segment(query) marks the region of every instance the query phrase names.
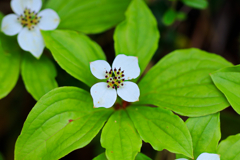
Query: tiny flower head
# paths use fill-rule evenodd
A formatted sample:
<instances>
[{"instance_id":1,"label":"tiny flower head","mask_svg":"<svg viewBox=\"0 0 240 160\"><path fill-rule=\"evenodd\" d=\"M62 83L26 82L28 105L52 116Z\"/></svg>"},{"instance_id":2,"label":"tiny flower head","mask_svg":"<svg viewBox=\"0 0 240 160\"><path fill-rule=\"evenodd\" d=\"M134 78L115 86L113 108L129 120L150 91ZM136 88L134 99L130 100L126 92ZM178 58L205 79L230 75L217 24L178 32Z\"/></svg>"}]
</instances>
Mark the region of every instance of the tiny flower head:
<instances>
[{"instance_id":1,"label":"tiny flower head","mask_svg":"<svg viewBox=\"0 0 240 160\"><path fill-rule=\"evenodd\" d=\"M201 154L200 154L196 160L220 160L220 156L218 154L208 153L203 153ZM189 159L181 158L179 159L175 159L178 160L187 160Z\"/></svg>"},{"instance_id":2,"label":"tiny flower head","mask_svg":"<svg viewBox=\"0 0 240 160\"><path fill-rule=\"evenodd\" d=\"M116 100L118 95L124 100L128 102L133 102L138 101L140 95L140 91L136 83L128 81L129 80L137 78L140 74L140 69L138 63L138 58L136 57L123 55L122 53L115 58L111 68L107 61L102 60L98 60L90 63L90 68L92 73L96 78L100 79L104 79L107 81L105 82L101 82L97 83L91 87L90 91L93 99L94 107L103 107L107 108L112 107Z\"/></svg>"},{"instance_id":3,"label":"tiny flower head","mask_svg":"<svg viewBox=\"0 0 240 160\"><path fill-rule=\"evenodd\" d=\"M18 34L18 35L17 39L20 46L23 50L31 52L36 58L39 58L41 55L45 46L40 30L52 30L56 29L59 24L60 20L60 19L56 12L51 9L46 9L39 12L41 8L42 4L42 0L11 0L11 7L15 14L10 14L4 17L2 21L1 30L7 35L12 36Z\"/></svg>"}]
</instances>

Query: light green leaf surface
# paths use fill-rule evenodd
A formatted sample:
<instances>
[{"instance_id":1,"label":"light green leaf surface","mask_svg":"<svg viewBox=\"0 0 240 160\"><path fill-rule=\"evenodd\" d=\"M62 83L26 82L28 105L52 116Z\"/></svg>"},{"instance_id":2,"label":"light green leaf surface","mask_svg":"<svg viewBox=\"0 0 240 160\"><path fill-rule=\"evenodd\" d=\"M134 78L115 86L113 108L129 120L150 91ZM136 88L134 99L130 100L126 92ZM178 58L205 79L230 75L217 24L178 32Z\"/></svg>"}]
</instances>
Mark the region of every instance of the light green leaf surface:
<instances>
[{"instance_id":1,"label":"light green leaf surface","mask_svg":"<svg viewBox=\"0 0 240 160\"><path fill-rule=\"evenodd\" d=\"M28 116L21 133L16 143L15 150L15 160L45 160L43 159L52 160L59 159L74 150L85 146L95 137L113 111L110 109L93 109L92 99L89 93L81 89L74 87L63 87L61 88L57 88L44 95L36 104Z\"/></svg>"},{"instance_id":2,"label":"light green leaf surface","mask_svg":"<svg viewBox=\"0 0 240 160\"><path fill-rule=\"evenodd\" d=\"M238 134L236 135L230 136L226 139L220 142L217 153L220 155L221 159L222 160L239 160L240 158L240 134Z\"/></svg>"},{"instance_id":3,"label":"light green leaf surface","mask_svg":"<svg viewBox=\"0 0 240 160\"><path fill-rule=\"evenodd\" d=\"M207 0L182 0L183 3L188 6L191 7L198 9L204 9L208 7L208 3Z\"/></svg>"},{"instance_id":4,"label":"light green leaf surface","mask_svg":"<svg viewBox=\"0 0 240 160\"><path fill-rule=\"evenodd\" d=\"M20 68L21 56L21 52L22 52L18 46L17 42L15 38L16 37L9 37L2 34L4 33L0 33L0 78L0 99L1 99L8 95L14 87L16 84L19 76Z\"/></svg>"},{"instance_id":5,"label":"light green leaf surface","mask_svg":"<svg viewBox=\"0 0 240 160\"><path fill-rule=\"evenodd\" d=\"M49 0L45 7L46 8L50 8L56 11L60 17L61 21L58 28L62 29L66 29L77 30L88 34L91 33L99 33L104 31L114 26L123 20L124 20L124 14L131 0L77 0L73 0L66 2L66 0Z\"/></svg>"},{"instance_id":6,"label":"light green leaf surface","mask_svg":"<svg viewBox=\"0 0 240 160\"><path fill-rule=\"evenodd\" d=\"M104 54L100 46L85 35L74 31L64 30L55 30L53 31L48 31L42 32L43 34L44 40L48 49L52 52L53 56L59 65L71 75L81 81L90 86L99 81L98 79L93 76L90 70L90 62L97 60L104 60L106 59Z\"/></svg>"},{"instance_id":7,"label":"light green leaf surface","mask_svg":"<svg viewBox=\"0 0 240 160\"><path fill-rule=\"evenodd\" d=\"M141 137L145 142L149 142L155 150L162 151L160 150L166 149L171 152L176 153L183 154L189 157L193 157L192 140L189 132L185 124L182 119L175 115L170 111L165 109L148 107L134 107L132 106L127 108L127 111L137 130Z\"/></svg>"},{"instance_id":8,"label":"light green leaf surface","mask_svg":"<svg viewBox=\"0 0 240 160\"><path fill-rule=\"evenodd\" d=\"M177 50L169 54L160 60L143 78L139 83L139 87L141 92L138 104L150 104L170 109L179 114L187 116L201 116L210 114L215 113L229 106L229 104L226 99L224 95L217 89L210 78L209 74L217 70L225 67L232 66L232 64L221 57L217 55L208 53L207 52L192 48L193 49L189 49Z\"/></svg>"},{"instance_id":9,"label":"light green leaf surface","mask_svg":"<svg viewBox=\"0 0 240 160\"><path fill-rule=\"evenodd\" d=\"M118 110L112 115L111 116L108 121L104 127L102 131L101 138L101 143L102 147L106 148L106 155L109 160L134 160L137 153L141 151L140 150L142 145L142 141L133 124L133 123L129 117L125 110Z\"/></svg>"},{"instance_id":10,"label":"light green leaf surface","mask_svg":"<svg viewBox=\"0 0 240 160\"><path fill-rule=\"evenodd\" d=\"M136 160L150 160L152 159L147 156L141 153L138 153L135 159Z\"/></svg>"},{"instance_id":11,"label":"light green leaf surface","mask_svg":"<svg viewBox=\"0 0 240 160\"><path fill-rule=\"evenodd\" d=\"M176 11L173 9L171 8L169 9L164 13L163 18L163 23L167 26L168 26L174 23L177 15Z\"/></svg>"},{"instance_id":12,"label":"light green leaf surface","mask_svg":"<svg viewBox=\"0 0 240 160\"><path fill-rule=\"evenodd\" d=\"M235 111L239 114L240 114L240 65L235 66L231 67L230 67L219 70L210 75L214 83L220 91L224 94L231 105Z\"/></svg>"},{"instance_id":13,"label":"light green leaf surface","mask_svg":"<svg viewBox=\"0 0 240 160\"><path fill-rule=\"evenodd\" d=\"M135 156L135 160L152 160L150 158L145 155L141 153L138 153L136 157ZM108 160L105 154L106 153L103 153L99 155L92 160Z\"/></svg>"},{"instance_id":14,"label":"light green leaf surface","mask_svg":"<svg viewBox=\"0 0 240 160\"><path fill-rule=\"evenodd\" d=\"M35 100L39 100L42 96L51 90L57 87L58 85L55 79L57 75L56 70L54 65L51 61L50 59L43 55L41 57L39 60L34 57L30 54L29 53L25 53L25 54L22 61L21 68L21 74L25 85L28 92L33 96Z\"/></svg>"},{"instance_id":15,"label":"light green leaf surface","mask_svg":"<svg viewBox=\"0 0 240 160\"><path fill-rule=\"evenodd\" d=\"M193 118L189 118L186 122L186 124L189 130L192 137L193 145L193 149L194 157L197 158L200 154L205 152L210 153L216 153L218 144L221 137L220 126L220 114L218 113L214 114L211 114L211 115ZM186 158L179 155L176 157L181 158Z\"/></svg>"},{"instance_id":16,"label":"light green leaf surface","mask_svg":"<svg viewBox=\"0 0 240 160\"><path fill-rule=\"evenodd\" d=\"M105 154L106 153L103 153L99 155L92 160L108 160Z\"/></svg>"},{"instance_id":17,"label":"light green leaf surface","mask_svg":"<svg viewBox=\"0 0 240 160\"><path fill-rule=\"evenodd\" d=\"M155 18L148 7L147 6L142 0L133 0L130 5L126 13L126 20L119 24L116 29L114 35L115 45L114 43L116 54L116 55L121 54L123 54L131 56L137 56L138 58L141 73L144 71L147 65L151 59L157 48L160 35L157 27L157 23Z\"/></svg>"}]
</instances>

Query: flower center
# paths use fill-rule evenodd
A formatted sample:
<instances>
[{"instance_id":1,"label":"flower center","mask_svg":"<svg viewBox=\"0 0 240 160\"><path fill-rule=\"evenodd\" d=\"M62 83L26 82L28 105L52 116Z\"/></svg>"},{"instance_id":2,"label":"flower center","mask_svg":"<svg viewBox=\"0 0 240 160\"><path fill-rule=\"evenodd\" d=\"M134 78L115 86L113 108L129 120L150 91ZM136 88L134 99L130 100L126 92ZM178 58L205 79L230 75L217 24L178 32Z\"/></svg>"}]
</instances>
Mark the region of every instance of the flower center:
<instances>
[{"instance_id":1,"label":"flower center","mask_svg":"<svg viewBox=\"0 0 240 160\"><path fill-rule=\"evenodd\" d=\"M125 79L124 78L124 70L120 70L122 69L120 67L117 71L116 67L113 71L112 69L108 72L107 70L106 73L105 78L107 78L107 81L106 82L108 83L107 87L109 88L111 87L112 89L119 88L119 87L124 85L123 83Z\"/></svg>"},{"instance_id":2,"label":"flower center","mask_svg":"<svg viewBox=\"0 0 240 160\"><path fill-rule=\"evenodd\" d=\"M26 8L24 11L24 14L19 16L18 19L19 23L20 22L23 27L27 27L29 30L34 29L34 28L40 21L42 17L41 16L37 16L39 15L33 11L30 11L32 10Z\"/></svg>"}]
</instances>

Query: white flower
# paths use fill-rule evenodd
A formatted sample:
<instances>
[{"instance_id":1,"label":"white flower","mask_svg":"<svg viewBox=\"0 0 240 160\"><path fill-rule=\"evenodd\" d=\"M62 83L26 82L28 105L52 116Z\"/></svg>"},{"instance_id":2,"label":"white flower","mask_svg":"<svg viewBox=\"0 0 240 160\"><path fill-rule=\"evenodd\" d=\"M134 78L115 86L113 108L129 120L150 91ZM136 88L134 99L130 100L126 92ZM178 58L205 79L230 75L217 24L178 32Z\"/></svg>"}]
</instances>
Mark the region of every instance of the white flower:
<instances>
[{"instance_id":1,"label":"white flower","mask_svg":"<svg viewBox=\"0 0 240 160\"><path fill-rule=\"evenodd\" d=\"M140 91L136 83L130 82L125 80L130 80L136 78L140 75L140 69L138 63L138 57L128 56L121 54L116 57L112 65L112 69L110 66L107 61L101 60L97 60L93 62L90 63L90 68L92 73L96 78L101 79L106 79L106 82L100 82L93 85L90 90L92 98L93 98L94 107L103 107L108 108L112 107L115 102L117 98L117 94L124 100L128 102L133 102L138 101L140 95Z\"/></svg>"},{"instance_id":2,"label":"white flower","mask_svg":"<svg viewBox=\"0 0 240 160\"><path fill-rule=\"evenodd\" d=\"M196 160L220 160L220 156L217 154L207 153L203 153L201 154L200 154ZM178 160L187 160L189 159L181 158L179 159L175 159Z\"/></svg>"},{"instance_id":3,"label":"white flower","mask_svg":"<svg viewBox=\"0 0 240 160\"><path fill-rule=\"evenodd\" d=\"M38 59L41 55L45 46L43 38L41 34L40 30L52 30L56 29L59 24L60 20L60 19L57 13L51 9L46 9L40 12L38 11L41 9L42 5L42 0L11 0L11 7L15 14L10 14L4 17L2 21L1 30L7 35L12 36L18 34L18 35L17 39L20 46L23 50L31 52Z\"/></svg>"}]
</instances>

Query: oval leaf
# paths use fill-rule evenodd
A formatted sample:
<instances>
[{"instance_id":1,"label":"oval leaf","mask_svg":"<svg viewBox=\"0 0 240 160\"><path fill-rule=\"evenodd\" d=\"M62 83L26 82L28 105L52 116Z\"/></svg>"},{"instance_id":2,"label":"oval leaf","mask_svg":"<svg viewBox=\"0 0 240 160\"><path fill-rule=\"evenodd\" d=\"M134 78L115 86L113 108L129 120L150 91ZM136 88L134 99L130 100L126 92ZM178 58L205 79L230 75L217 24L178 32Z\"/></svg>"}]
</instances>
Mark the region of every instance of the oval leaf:
<instances>
[{"instance_id":1,"label":"oval leaf","mask_svg":"<svg viewBox=\"0 0 240 160\"><path fill-rule=\"evenodd\" d=\"M231 136L230 136L226 139L222 141L221 142L219 145L217 153L220 154L221 160L239 160L240 158L240 134L235 135Z\"/></svg>"},{"instance_id":2,"label":"oval leaf","mask_svg":"<svg viewBox=\"0 0 240 160\"><path fill-rule=\"evenodd\" d=\"M19 48L16 40L15 37L12 37L6 36L1 33L0 34L0 60L1 58L0 68L1 72L0 73L0 99L1 99L8 95L11 90L13 89L17 82L19 75L20 70L21 54L22 51Z\"/></svg>"},{"instance_id":3,"label":"oval leaf","mask_svg":"<svg viewBox=\"0 0 240 160\"><path fill-rule=\"evenodd\" d=\"M45 8L51 8L57 12L60 17L61 22L58 28L62 29L66 29L77 30L81 32L88 33L99 33L104 31L114 26L123 20L124 20L124 13L131 0L80 0L82 1L77 0L73 0L66 2L66 0L49 0Z\"/></svg>"},{"instance_id":4,"label":"oval leaf","mask_svg":"<svg viewBox=\"0 0 240 160\"><path fill-rule=\"evenodd\" d=\"M164 14L163 19L163 23L168 26L174 23L177 15L176 11L173 9L171 8L167 10Z\"/></svg>"},{"instance_id":5,"label":"oval leaf","mask_svg":"<svg viewBox=\"0 0 240 160\"><path fill-rule=\"evenodd\" d=\"M151 104L168 108L179 114L187 116L201 116L210 114L215 113L229 106L229 104L224 96L215 86L210 78L209 74L217 70L228 66L232 66L232 64L221 57L217 55L208 53L204 51L197 49L185 49L181 50L177 50L169 54L162 59L146 74L144 78L140 81L139 86L141 92L139 104Z\"/></svg>"},{"instance_id":6,"label":"oval leaf","mask_svg":"<svg viewBox=\"0 0 240 160\"><path fill-rule=\"evenodd\" d=\"M21 66L21 72L24 83L28 92L33 96L35 100L39 100L42 96L51 90L57 87L58 85L55 79L56 75L57 75L55 67L51 60L46 57L43 54L39 60L34 57L30 54L26 53L23 58L23 60Z\"/></svg>"},{"instance_id":7,"label":"oval leaf","mask_svg":"<svg viewBox=\"0 0 240 160\"><path fill-rule=\"evenodd\" d=\"M90 62L97 60L104 60L106 59L104 54L102 50L99 45L98 45L85 35L74 31L62 30L56 30L52 31L42 32L43 34L44 40L47 47L52 52L53 56L59 65L71 75L79 80L80 80L90 86L99 81L92 74L90 70Z\"/></svg>"},{"instance_id":8,"label":"oval leaf","mask_svg":"<svg viewBox=\"0 0 240 160\"><path fill-rule=\"evenodd\" d=\"M220 114L218 113L202 117L190 118L186 121L186 124L189 130L192 137L193 145L193 149L194 157L198 157L200 154L205 152L208 153L216 153L218 144L221 137L220 126ZM186 157L178 156L176 157L180 158L184 158Z\"/></svg>"},{"instance_id":9,"label":"oval leaf","mask_svg":"<svg viewBox=\"0 0 240 160\"><path fill-rule=\"evenodd\" d=\"M101 139L101 143L104 148L106 148L106 155L109 160L121 160L119 159L126 160L133 160L137 154L140 151L142 144L141 138L140 138L138 133L137 133L132 121L131 120L128 116L125 110L118 110L112 115L111 116L108 121L104 127L102 131Z\"/></svg>"},{"instance_id":10,"label":"oval leaf","mask_svg":"<svg viewBox=\"0 0 240 160\"><path fill-rule=\"evenodd\" d=\"M150 143L154 149L159 151L165 149L169 150L170 152L183 154L189 157L193 157L192 144L192 140L189 132L185 124L182 119L175 115L170 111L165 109L148 107L134 107L132 106L127 108L127 111L137 130L143 140Z\"/></svg>"},{"instance_id":11,"label":"oval leaf","mask_svg":"<svg viewBox=\"0 0 240 160\"><path fill-rule=\"evenodd\" d=\"M123 54L133 56L137 56L139 59L139 64L141 72L142 73L151 59L157 48L160 35L157 27L157 23L155 18L145 3L141 0L133 0L130 5L126 13L126 20L119 24L116 29L114 35L115 45L114 43L116 54L116 55L121 54Z\"/></svg>"},{"instance_id":12,"label":"oval leaf","mask_svg":"<svg viewBox=\"0 0 240 160\"><path fill-rule=\"evenodd\" d=\"M24 124L21 134L18 138L15 148L15 160L23 160L21 159L29 160L40 160L44 159L53 160L59 159L74 150L85 146L95 137L113 111L109 109L93 109L92 99L89 93L81 89L73 87L61 87L63 88L58 88L51 91L42 97L33 108Z\"/></svg>"},{"instance_id":13,"label":"oval leaf","mask_svg":"<svg viewBox=\"0 0 240 160\"><path fill-rule=\"evenodd\" d=\"M219 70L210 75L214 83L220 91L224 94L235 111L239 114L240 114L240 91L240 65L232 67L230 67Z\"/></svg>"},{"instance_id":14,"label":"oval leaf","mask_svg":"<svg viewBox=\"0 0 240 160\"><path fill-rule=\"evenodd\" d=\"M183 3L188 6L191 7L198 9L204 9L208 7L208 3L207 0L182 0Z\"/></svg>"}]
</instances>

